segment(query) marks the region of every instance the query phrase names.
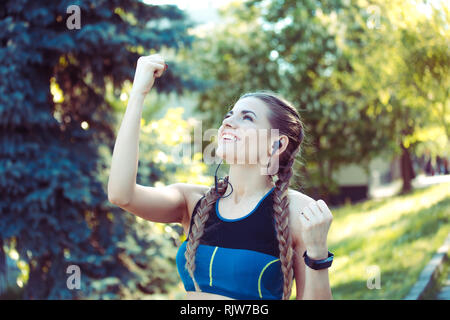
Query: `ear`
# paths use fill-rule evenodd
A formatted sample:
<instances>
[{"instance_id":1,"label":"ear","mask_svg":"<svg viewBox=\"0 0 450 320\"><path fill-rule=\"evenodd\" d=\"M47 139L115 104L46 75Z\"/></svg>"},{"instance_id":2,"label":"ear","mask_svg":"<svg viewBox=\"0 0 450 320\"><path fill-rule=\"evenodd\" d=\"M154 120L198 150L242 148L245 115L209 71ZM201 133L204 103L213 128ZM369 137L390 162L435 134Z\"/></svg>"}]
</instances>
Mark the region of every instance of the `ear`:
<instances>
[{"instance_id":1,"label":"ear","mask_svg":"<svg viewBox=\"0 0 450 320\"><path fill-rule=\"evenodd\" d=\"M279 155L286 150L287 147L289 143L289 138L285 135L284 135L280 137L279 142L279 147L275 154Z\"/></svg>"}]
</instances>

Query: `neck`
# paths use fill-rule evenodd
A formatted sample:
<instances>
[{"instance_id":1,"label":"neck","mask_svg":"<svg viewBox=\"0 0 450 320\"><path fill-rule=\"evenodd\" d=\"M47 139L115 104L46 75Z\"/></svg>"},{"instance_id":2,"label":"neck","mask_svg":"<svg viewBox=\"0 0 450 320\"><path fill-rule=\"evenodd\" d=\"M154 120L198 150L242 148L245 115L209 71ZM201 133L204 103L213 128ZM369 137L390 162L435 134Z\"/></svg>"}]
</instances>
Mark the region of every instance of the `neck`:
<instances>
[{"instance_id":1,"label":"neck","mask_svg":"<svg viewBox=\"0 0 450 320\"><path fill-rule=\"evenodd\" d=\"M229 199L236 204L242 201L242 199L250 198L254 197L259 198L266 194L275 184L271 181L269 176L261 173L261 167L257 165L247 165L231 164L229 172L229 183L226 191L224 195L230 194ZM233 187L231 188L230 182Z\"/></svg>"}]
</instances>

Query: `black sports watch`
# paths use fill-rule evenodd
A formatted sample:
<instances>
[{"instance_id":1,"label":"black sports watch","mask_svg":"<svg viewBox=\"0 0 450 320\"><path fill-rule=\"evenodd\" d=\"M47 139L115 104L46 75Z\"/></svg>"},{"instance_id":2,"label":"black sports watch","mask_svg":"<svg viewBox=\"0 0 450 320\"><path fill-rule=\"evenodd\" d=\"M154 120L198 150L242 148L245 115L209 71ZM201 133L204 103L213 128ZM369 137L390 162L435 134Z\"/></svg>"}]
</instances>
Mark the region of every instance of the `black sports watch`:
<instances>
[{"instance_id":1,"label":"black sports watch","mask_svg":"<svg viewBox=\"0 0 450 320\"><path fill-rule=\"evenodd\" d=\"M328 250L328 257L324 259L320 260L314 260L308 257L307 255L307 251L305 251L303 255L305 263L307 266L315 270L318 270L330 267L332 263L334 255L330 252Z\"/></svg>"}]
</instances>

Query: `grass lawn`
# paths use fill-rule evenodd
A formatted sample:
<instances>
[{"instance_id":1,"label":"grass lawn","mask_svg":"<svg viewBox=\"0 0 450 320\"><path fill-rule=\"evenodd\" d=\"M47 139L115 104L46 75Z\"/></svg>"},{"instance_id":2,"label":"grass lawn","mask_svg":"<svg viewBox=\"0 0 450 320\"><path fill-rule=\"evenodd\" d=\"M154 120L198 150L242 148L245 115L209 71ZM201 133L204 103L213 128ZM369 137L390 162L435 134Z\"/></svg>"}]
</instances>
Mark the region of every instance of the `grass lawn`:
<instances>
[{"instance_id":1,"label":"grass lawn","mask_svg":"<svg viewBox=\"0 0 450 320\"><path fill-rule=\"evenodd\" d=\"M380 200L371 200L361 203L331 209L334 217L328 236L328 242L329 250L335 254L335 259L329 270L333 299L403 299L417 280L420 273L432 257L435 252L443 243L450 230L450 182L417 190L408 195L402 195ZM292 296L295 300L295 288ZM378 275L378 286L376 281Z\"/></svg>"}]
</instances>

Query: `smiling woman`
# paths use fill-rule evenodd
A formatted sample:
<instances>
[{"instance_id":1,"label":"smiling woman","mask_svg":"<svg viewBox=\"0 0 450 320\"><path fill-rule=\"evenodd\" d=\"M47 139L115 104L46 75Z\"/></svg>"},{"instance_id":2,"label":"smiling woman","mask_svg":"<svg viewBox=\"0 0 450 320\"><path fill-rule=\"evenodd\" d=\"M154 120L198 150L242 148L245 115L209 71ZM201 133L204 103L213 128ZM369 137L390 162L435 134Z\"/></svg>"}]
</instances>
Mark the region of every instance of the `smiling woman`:
<instances>
[{"instance_id":1,"label":"smiling woman","mask_svg":"<svg viewBox=\"0 0 450 320\"><path fill-rule=\"evenodd\" d=\"M114 149L108 188L108 196L111 202L130 212L150 221L167 223L176 222L182 224L187 238L179 247L176 258L177 268L187 293L187 299L290 299L294 276L297 283L297 298L331 298L327 270L320 270L321 260L327 258L326 237L331 221L331 213L323 201L315 201L299 192L289 189L290 180L293 174L293 165L300 150L304 135L303 124L295 108L274 93L262 91L244 94L225 116L219 130L219 138L215 155L230 164L229 174L211 187L184 183L178 183L163 187L149 187L136 184L136 161L130 162L130 154L137 155L140 116L144 97L151 89L156 77L160 77L166 69L164 60L159 54L139 58L126 113ZM274 129L278 133L263 137L255 142L250 139L254 133L266 132ZM255 157L256 164L247 160ZM305 262L312 267L305 269Z\"/></svg>"}]
</instances>

